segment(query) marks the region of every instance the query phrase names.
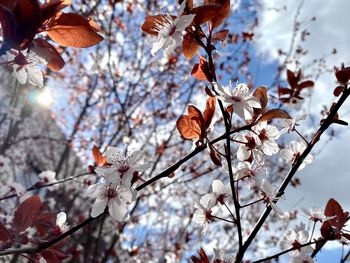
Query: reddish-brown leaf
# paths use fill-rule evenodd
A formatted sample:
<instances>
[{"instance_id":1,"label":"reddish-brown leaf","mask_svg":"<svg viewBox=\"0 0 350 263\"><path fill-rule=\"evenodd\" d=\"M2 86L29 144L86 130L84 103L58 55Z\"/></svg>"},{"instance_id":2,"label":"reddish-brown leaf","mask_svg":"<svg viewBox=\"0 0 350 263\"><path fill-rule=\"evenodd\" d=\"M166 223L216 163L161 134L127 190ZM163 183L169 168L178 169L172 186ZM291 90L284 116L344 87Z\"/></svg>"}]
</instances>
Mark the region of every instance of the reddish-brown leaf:
<instances>
[{"instance_id":1,"label":"reddish-brown leaf","mask_svg":"<svg viewBox=\"0 0 350 263\"><path fill-rule=\"evenodd\" d=\"M298 90L301 90L305 88L310 88L314 86L314 82L309 80L303 82L298 85Z\"/></svg>"},{"instance_id":2,"label":"reddish-brown leaf","mask_svg":"<svg viewBox=\"0 0 350 263\"><path fill-rule=\"evenodd\" d=\"M36 39L34 40L35 46L33 49L33 51L48 62L47 67L48 65L48 68L54 71L58 71L62 69L64 67L65 63L64 61L56 49L56 48L46 41L42 39Z\"/></svg>"},{"instance_id":3,"label":"reddish-brown leaf","mask_svg":"<svg viewBox=\"0 0 350 263\"><path fill-rule=\"evenodd\" d=\"M258 122L265 121L269 121L276 118L289 119L293 118L285 111L280 109L272 109L267 111L258 119L260 121Z\"/></svg>"},{"instance_id":4,"label":"reddish-brown leaf","mask_svg":"<svg viewBox=\"0 0 350 263\"><path fill-rule=\"evenodd\" d=\"M176 123L177 128L183 138L188 140L197 139L201 137L201 128L197 121L196 121L192 119L187 115L183 115L181 116L180 116Z\"/></svg>"},{"instance_id":5,"label":"reddish-brown leaf","mask_svg":"<svg viewBox=\"0 0 350 263\"><path fill-rule=\"evenodd\" d=\"M191 14L192 13L196 15L193 22L197 25L200 25L209 21L212 25L213 30L217 27L229 16L230 12L230 0L211 0L210 3L207 3L201 6L196 7L191 10Z\"/></svg>"},{"instance_id":6,"label":"reddish-brown leaf","mask_svg":"<svg viewBox=\"0 0 350 263\"><path fill-rule=\"evenodd\" d=\"M11 237L11 234L4 225L0 223L0 241L5 242Z\"/></svg>"},{"instance_id":7,"label":"reddish-brown leaf","mask_svg":"<svg viewBox=\"0 0 350 263\"><path fill-rule=\"evenodd\" d=\"M203 114L203 116L205 124L206 129L208 129L210 127L213 117L215 113L216 105L216 98L214 97L208 97L206 104L206 108Z\"/></svg>"},{"instance_id":8,"label":"reddish-brown leaf","mask_svg":"<svg viewBox=\"0 0 350 263\"><path fill-rule=\"evenodd\" d=\"M55 16L58 12L66 7L71 5L71 0L51 0L47 1L40 7L41 11L42 20L45 21L50 18Z\"/></svg>"},{"instance_id":9,"label":"reddish-brown leaf","mask_svg":"<svg viewBox=\"0 0 350 263\"><path fill-rule=\"evenodd\" d=\"M252 41L253 39L254 33L242 32L243 41Z\"/></svg>"},{"instance_id":10,"label":"reddish-brown leaf","mask_svg":"<svg viewBox=\"0 0 350 263\"><path fill-rule=\"evenodd\" d=\"M55 223L56 215L50 212L41 212L37 217L35 221L35 228L36 228L38 233L43 236L47 234L48 233L48 229L55 225Z\"/></svg>"},{"instance_id":11,"label":"reddish-brown leaf","mask_svg":"<svg viewBox=\"0 0 350 263\"><path fill-rule=\"evenodd\" d=\"M62 262L62 260L68 257L68 256L61 252L53 249L46 249L40 252L40 253L43 258L49 263L58 263Z\"/></svg>"},{"instance_id":12,"label":"reddish-brown leaf","mask_svg":"<svg viewBox=\"0 0 350 263\"><path fill-rule=\"evenodd\" d=\"M97 165L104 165L106 163L106 159L103 156L99 149L99 148L94 145L92 151L93 157Z\"/></svg>"},{"instance_id":13,"label":"reddish-brown leaf","mask_svg":"<svg viewBox=\"0 0 350 263\"><path fill-rule=\"evenodd\" d=\"M13 221L13 227L15 231L19 233L24 231L35 222L36 219L40 212L41 208L41 201L40 196L36 195L27 199L19 205L15 213Z\"/></svg>"},{"instance_id":14,"label":"reddish-brown leaf","mask_svg":"<svg viewBox=\"0 0 350 263\"><path fill-rule=\"evenodd\" d=\"M211 145L209 143L209 155L213 163L217 166L222 166L222 164L219 157L217 153Z\"/></svg>"},{"instance_id":15,"label":"reddish-brown leaf","mask_svg":"<svg viewBox=\"0 0 350 263\"><path fill-rule=\"evenodd\" d=\"M92 28L88 20L81 16L77 14L69 13L60 13L54 20L47 31L50 38L62 46L68 47L72 47L83 48L92 46L97 44L103 40L103 37L96 33L94 28Z\"/></svg>"},{"instance_id":16,"label":"reddish-brown leaf","mask_svg":"<svg viewBox=\"0 0 350 263\"><path fill-rule=\"evenodd\" d=\"M334 89L333 93L335 97L336 96L337 97L341 95L345 88L342 86L338 86Z\"/></svg>"},{"instance_id":17,"label":"reddish-brown leaf","mask_svg":"<svg viewBox=\"0 0 350 263\"><path fill-rule=\"evenodd\" d=\"M327 203L324 213L325 216L336 216L336 217L327 221L329 224L335 227L340 230L344 225L346 222L348 218L349 213L348 212L344 212L341 206L335 199L331 198Z\"/></svg>"},{"instance_id":18,"label":"reddish-brown leaf","mask_svg":"<svg viewBox=\"0 0 350 263\"><path fill-rule=\"evenodd\" d=\"M182 51L184 55L187 59L192 59L200 48L200 46L195 39L192 32L191 34L190 32L185 34L182 44Z\"/></svg>"},{"instance_id":19,"label":"reddish-brown leaf","mask_svg":"<svg viewBox=\"0 0 350 263\"><path fill-rule=\"evenodd\" d=\"M199 55L199 64L196 64L192 70L191 75L197 79L200 80L205 80L211 82L212 80L211 73L208 62L207 62L203 56Z\"/></svg>"},{"instance_id":20,"label":"reddish-brown leaf","mask_svg":"<svg viewBox=\"0 0 350 263\"><path fill-rule=\"evenodd\" d=\"M260 103L262 108L260 109L265 109L268 103L268 99L267 92L266 88L262 86L261 86L259 87L258 87L255 91L253 95L257 98L259 99Z\"/></svg>"}]
</instances>

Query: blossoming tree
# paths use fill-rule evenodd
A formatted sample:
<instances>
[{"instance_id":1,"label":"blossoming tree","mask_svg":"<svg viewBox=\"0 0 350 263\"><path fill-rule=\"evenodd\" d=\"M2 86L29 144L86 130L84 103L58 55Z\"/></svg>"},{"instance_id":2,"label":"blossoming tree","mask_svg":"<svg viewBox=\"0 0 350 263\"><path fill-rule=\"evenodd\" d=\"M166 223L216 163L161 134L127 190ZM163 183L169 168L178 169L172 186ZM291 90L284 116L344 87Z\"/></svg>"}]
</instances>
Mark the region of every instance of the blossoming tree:
<instances>
[{"instance_id":1,"label":"blossoming tree","mask_svg":"<svg viewBox=\"0 0 350 263\"><path fill-rule=\"evenodd\" d=\"M328 136L325 132L338 125L347 125L338 112L350 94L350 69L343 65L334 69L337 85L334 90L335 100L323 112L322 121L305 135L298 126L308 117L302 112L307 91L315 88L311 76L304 77L301 69L291 71L281 64L273 82L254 88L250 68L251 56L249 47L253 42L257 5L254 1L233 14L250 18L239 25L233 18L230 0L216 0L199 3L188 0L171 3L175 11L160 13L156 1L138 1L0 0L2 87L0 154L0 257L9 262L178 262L185 260L196 262L266 262L288 253L290 262L311 262L328 242L337 242L346 245L350 239L346 224L350 216L335 199L330 198L324 208L302 209L312 223L310 230L303 221L297 224L296 220L307 221L295 211L284 211L279 204L288 186L298 186L303 168L314 161L313 147ZM57 93L59 102L49 115L30 99L49 87ZM344 263L350 252L346 251L339 260Z\"/></svg>"}]
</instances>

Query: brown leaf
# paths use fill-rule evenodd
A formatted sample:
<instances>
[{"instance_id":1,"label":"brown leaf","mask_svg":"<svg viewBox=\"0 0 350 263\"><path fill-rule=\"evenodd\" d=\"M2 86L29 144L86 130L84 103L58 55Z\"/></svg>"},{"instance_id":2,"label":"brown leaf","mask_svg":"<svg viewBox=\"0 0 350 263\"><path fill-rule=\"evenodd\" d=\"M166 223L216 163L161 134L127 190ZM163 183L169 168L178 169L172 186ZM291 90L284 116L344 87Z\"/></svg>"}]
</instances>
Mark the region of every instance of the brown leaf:
<instances>
[{"instance_id":1,"label":"brown leaf","mask_svg":"<svg viewBox=\"0 0 350 263\"><path fill-rule=\"evenodd\" d=\"M334 89L333 94L333 95L337 97L341 95L345 89L343 86L338 86Z\"/></svg>"},{"instance_id":2,"label":"brown leaf","mask_svg":"<svg viewBox=\"0 0 350 263\"><path fill-rule=\"evenodd\" d=\"M94 145L92 151L93 157L97 165L102 165L106 164L106 160L103 156L99 149L99 148Z\"/></svg>"},{"instance_id":3,"label":"brown leaf","mask_svg":"<svg viewBox=\"0 0 350 263\"><path fill-rule=\"evenodd\" d=\"M222 30L218 32L217 32L212 35L212 40L215 41L219 41L224 42L226 40L228 33L229 35L229 30Z\"/></svg>"},{"instance_id":4,"label":"brown leaf","mask_svg":"<svg viewBox=\"0 0 350 263\"><path fill-rule=\"evenodd\" d=\"M190 32L185 34L182 44L182 51L184 55L187 59L192 59L198 51L200 47L200 46L195 39L193 33Z\"/></svg>"},{"instance_id":5,"label":"brown leaf","mask_svg":"<svg viewBox=\"0 0 350 263\"><path fill-rule=\"evenodd\" d=\"M205 4L192 9L191 13L196 15L193 22L197 25L200 25L209 21L212 25L213 30L217 27L229 16L230 12L230 1L228 0L213 0L209 3Z\"/></svg>"},{"instance_id":6,"label":"brown leaf","mask_svg":"<svg viewBox=\"0 0 350 263\"><path fill-rule=\"evenodd\" d=\"M211 82L212 80L211 73L208 62L207 62L203 56L199 55L199 61L200 63L195 65L191 72L191 75L197 79L200 80L205 80Z\"/></svg>"},{"instance_id":7,"label":"brown leaf","mask_svg":"<svg viewBox=\"0 0 350 263\"><path fill-rule=\"evenodd\" d=\"M201 128L199 124L194 120L192 119L187 115L183 115L181 116L180 116L176 123L177 128L183 138L188 140L197 139L201 137Z\"/></svg>"},{"instance_id":8,"label":"brown leaf","mask_svg":"<svg viewBox=\"0 0 350 263\"><path fill-rule=\"evenodd\" d=\"M44 40L39 38L34 40L35 46L32 50L38 55L46 60L48 64L47 65L48 68L54 71L58 71L62 69L64 67L65 63L61 56L56 49L56 48L51 45L51 44Z\"/></svg>"},{"instance_id":9,"label":"brown leaf","mask_svg":"<svg viewBox=\"0 0 350 263\"><path fill-rule=\"evenodd\" d=\"M289 119L293 118L285 111L280 109L271 109L262 114L262 115L258 120L259 122L264 121L269 121L276 118Z\"/></svg>"},{"instance_id":10,"label":"brown leaf","mask_svg":"<svg viewBox=\"0 0 350 263\"><path fill-rule=\"evenodd\" d=\"M344 225L346 222L348 218L349 213L348 212L344 212L342 207L341 206L335 199L331 198L327 203L324 213L325 216L336 216L336 217L327 221L329 224L335 227L340 230Z\"/></svg>"},{"instance_id":11,"label":"brown leaf","mask_svg":"<svg viewBox=\"0 0 350 263\"><path fill-rule=\"evenodd\" d=\"M213 163L217 166L222 166L222 164L218 155L214 148L209 144L208 143L209 147L209 155Z\"/></svg>"},{"instance_id":12,"label":"brown leaf","mask_svg":"<svg viewBox=\"0 0 350 263\"><path fill-rule=\"evenodd\" d=\"M92 28L88 20L81 16L77 14L69 13L60 13L54 20L47 31L50 38L62 46L68 47L72 47L83 48L92 46L97 44L103 40L103 37L96 33L94 28Z\"/></svg>"},{"instance_id":13,"label":"brown leaf","mask_svg":"<svg viewBox=\"0 0 350 263\"><path fill-rule=\"evenodd\" d=\"M9 240L11 236L11 234L4 225L0 223L0 240L1 242L5 242Z\"/></svg>"},{"instance_id":14,"label":"brown leaf","mask_svg":"<svg viewBox=\"0 0 350 263\"><path fill-rule=\"evenodd\" d=\"M41 201L39 195L35 195L27 199L19 205L15 213L13 221L13 228L19 233L24 231L35 222L36 219L40 212L41 208Z\"/></svg>"},{"instance_id":15,"label":"brown leaf","mask_svg":"<svg viewBox=\"0 0 350 263\"><path fill-rule=\"evenodd\" d=\"M71 0L51 0L47 1L40 7L41 11L42 20L45 21L50 18L55 16L58 12L66 7L71 5Z\"/></svg>"},{"instance_id":16,"label":"brown leaf","mask_svg":"<svg viewBox=\"0 0 350 263\"><path fill-rule=\"evenodd\" d=\"M254 96L259 99L260 103L262 108L261 108L262 110L265 109L268 103L268 99L267 92L266 88L262 86L258 87L255 91L253 95Z\"/></svg>"},{"instance_id":17,"label":"brown leaf","mask_svg":"<svg viewBox=\"0 0 350 263\"><path fill-rule=\"evenodd\" d=\"M298 85L298 90L301 90L305 88L310 88L314 86L314 82L309 80L303 82Z\"/></svg>"},{"instance_id":18,"label":"brown leaf","mask_svg":"<svg viewBox=\"0 0 350 263\"><path fill-rule=\"evenodd\" d=\"M213 117L215 113L216 105L216 98L214 97L208 97L206 104L206 108L203 114L203 116L205 124L206 129L208 129L210 127Z\"/></svg>"}]
</instances>

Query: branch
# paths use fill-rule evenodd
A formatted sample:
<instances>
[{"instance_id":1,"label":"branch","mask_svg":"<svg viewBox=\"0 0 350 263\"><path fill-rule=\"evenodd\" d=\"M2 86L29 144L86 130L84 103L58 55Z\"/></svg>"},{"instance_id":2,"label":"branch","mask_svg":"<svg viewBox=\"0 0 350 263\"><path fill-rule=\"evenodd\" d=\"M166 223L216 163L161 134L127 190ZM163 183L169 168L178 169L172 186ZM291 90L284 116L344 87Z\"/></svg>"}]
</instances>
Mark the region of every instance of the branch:
<instances>
[{"instance_id":1,"label":"branch","mask_svg":"<svg viewBox=\"0 0 350 263\"><path fill-rule=\"evenodd\" d=\"M298 169L303 162L303 161L311 151L316 143L318 142L321 136L328 128L333 122L335 116L336 116L337 112L343 104L350 94L350 89L346 88L336 104L333 108L316 133L310 143L306 148L298 160L293 164L291 169L279 188L278 193L283 193L291 180L296 173ZM272 209L270 205L269 205L259 219L257 223L251 233L248 237L242 248L237 255L236 262L241 262L246 251L250 245L264 223L269 215Z\"/></svg>"}]
</instances>

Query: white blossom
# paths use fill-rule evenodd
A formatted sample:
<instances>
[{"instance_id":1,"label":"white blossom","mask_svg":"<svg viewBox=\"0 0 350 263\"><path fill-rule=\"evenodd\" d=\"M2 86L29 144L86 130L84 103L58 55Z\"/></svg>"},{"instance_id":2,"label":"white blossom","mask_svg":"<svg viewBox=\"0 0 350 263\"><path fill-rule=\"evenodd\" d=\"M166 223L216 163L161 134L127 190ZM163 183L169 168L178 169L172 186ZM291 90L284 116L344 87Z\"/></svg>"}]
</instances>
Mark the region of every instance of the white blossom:
<instances>
[{"instance_id":1,"label":"white blossom","mask_svg":"<svg viewBox=\"0 0 350 263\"><path fill-rule=\"evenodd\" d=\"M225 185L222 181L218 180L214 180L212 183L212 193L204 195L200 200L200 204L204 206L205 207L212 207L219 203L222 205L225 203L225 199L230 195L231 191L231 189L229 185Z\"/></svg>"},{"instance_id":2,"label":"white blossom","mask_svg":"<svg viewBox=\"0 0 350 263\"><path fill-rule=\"evenodd\" d=\"M120 182L118 184L106 181L105 183L95 184L88 187L87 191L89 195L96 198L91 211L91 217L96 217L103 213L108 205L108 210L111 216L116 220L120 222L127 220L128 216L128 212L127 205L136 199L136 191L133 189L124 185Z\"/></svg>"},{"instance_id":3,"label":"white blossom","mask_svg":"<svg viewBox=\"0 0 350 263\"><path fill-rule=\"evenodd\" d=\"M306 144L301 142L295 141L291 141L289 145L289 148L283 149L280 152L281 155L283 159L285 159L288 163L293 164L302 154L306 148ZM313 160L313 156L309 154L306 157L303 161L298 170L302 170L305 166L307 164L311 163Z\"/></svg>"},{"instance_id":4,"label":"white blossom","mask_svg":"<svg viewBox=\"0 0 350 263\"><path fill-rule=\"evenodd\" d=\"M38 175L39 177L44 183L49 184L57 182L56 178L54 177L56 177L56 173L52 171L46 171L42 172Z\"/></svg>"},{"instance_id":5,"label":"white blossom","mask_svg":"<svg viewBox=\"0 0 350 263\"><path fill-rule=\"evenodd\" d=\"M69 228L69 226L67 222L66 223L67 217L67 216L65 212L61 212L57 214L56 219L56 225L59 229L61 233L62 233L66 232Z\"/></svg>"},{"instance_id":6,"label":"white blossom","mask_svg":"<svg viewBox=\"0 0 350 263\"><path fill-rule=\"evenodd\" d=\"M284 239L280 242L280 246L282 250L286 250L292 248L296 248L288 253L290 254L289 255L293 257L303 256L312 251L312 247L308 246L300 247L300 245L307 243L309 240L309 233L306 229L306 228L305 224L301 222L300 225L295 226L294 229L288 229L284 235Z\"/></svg>"},{"instance_id":7,"label":"white blossom","mask_svg":"<svg viewBox=\"0 0 350 263\"><path fill-rule=\"evenodd\" d=\"M327 221L336 217L337 216L325 216L324 213L324 209L318 208L311 208L310 210L303 208L301 208L305 215L311 220L316 222L318 221L322 222Z\"/></svg>"},{"instance_id":8,"label":"white blossom","mask_svg":"<svg viewBox=\"0 0 350 263\"><path fill-rule=\"evenodd\" d=\"M264 202L270 204L271 207L278 216L282 218L283 216L284 218L286 214L278 205L277 207L276 201L278 201L279 197L277 196L278 194L278 189L277 189L271 185L269 181L267 179L263 179L259 182L257 182L257 185L263 193Z\"/></svg>"},{"instance_id":9,"label":"white blossom","mask_svg":"<svg viewBox=\"0 0 350 263\"><path fill-rule=\"evenodd\" d=\"M135 172L141 173L143 172L152 166L152 163L140 164L140 162L143 156L143 152L139 151L136 151L131 154L126 156L122 153L115 147L108 147L106 152L104 156L108 164L107 166L99 167L95 168L95 172L100 175L104 176L107 181L117 184L121 181L127 188L131 185L131 181Z\"/></svg>"},{"instance_id":10,"label":"white blossom","mask_svg":"<svg viewBox=\"0 0 350 263\"><path fill-rule=\"evenodd\" d=\"M260 122L252 128L256 135L260 140L261 144L260 147L262 151L265 155L271 156L279 152L279 147L276 141L280 136L281 134L276 127L272 125L268 125L266 121L261 121L263 122Z\"/></svg>"},{"instance_id":11,"label":"white blossom","mask_svg":"<svg viewBox=\"0 0 350 263\"><path fill-rule=\"evenodd\" d=\"M37 64L46 64L45 60L39 57L35 53L28 51L18 51L12 50L7 52L7 58L10 64L13 68L13 74L16 78L20 84L24 85L24 84L28 83L34 86L43 87L43 74Z\"/></svg>"},{"instance_id":12,"label":"white blossom","mask_svg":"<svg viewBox=\"0 0 350 263\"><path fill-rule=\"evenodd\" d=\"M169 14L164 14L161 20L156 20L155 22L156 26L155 31L158 32L158 37L157 41L153 43L153 46L150 54L155 55L162 47L164 50L164 54L167 55L174 51L177 46L181 45L183 38L183 33L187 27L191 24L193 20L195 15L191 14L192 15L182 15L187 1L183 1L180 8L178 15L175 19Z\"/></svg>"},{"instance_id":13,"label":"white blossom","mask_svg":"<svg viewBox=\"0 0 350 263\"><path fill-rule=\"evenodd\" d=\"M261 108L260 101L256 97L252 96L252 92L249 90L248 86L244 83L237 84L233 90L231 81L228 88L220 85L218 83L214 83L214 87L219 93L218 99L222 100L224 102L233 106L233 111L240 117L245 120L249 120L253 118L254 112L253 108Z\"/></svg>"},{"instance_id":14,"label":"white blossom","mask_svg":"<svg viewBox=\"0 0 350 263\"><path fill-rule=\"evenodd\" d=\"M208 229L210 223L212 219L212 204L208 203L206 205L208 206L203 206L202 204L195 202L194 207L196 209L193 215L193 222L198 225L200 226L201 233L204 235L205 235Z\"/></svg>"},{"instance_id":15,"label":"white blossom","mask_svg":"<svg viewBox=\"0 0 350 263\"><path fill-rule=\"evenodd\" d=\"M252 132L249 132L244 135L242 134L238 134L234 136L234 140L238 141L239 147L237 153L237 157L239 161L245 161L252 155L253 159L258 162L262 162L263 160L263 154L261 150L260 151L261 142L259 138L255 136L254 136Z\"/></svg>"},{"instance_id":16,"label":"white blossom","mask_svg":"<svg viewBox=\"0 0 350 263\"><path fill-rule=\"evenodd\" d=\"M235 168L235 180L239 180L243 179L248 185L248 189L250 190L252 186L253 183L259 185L259 184L266 174L266 170L263 165L262 163L259 163L255 161L251 162L253 163L245 162L239 162L237 166Z\"/></svg>"}]
</instances>

